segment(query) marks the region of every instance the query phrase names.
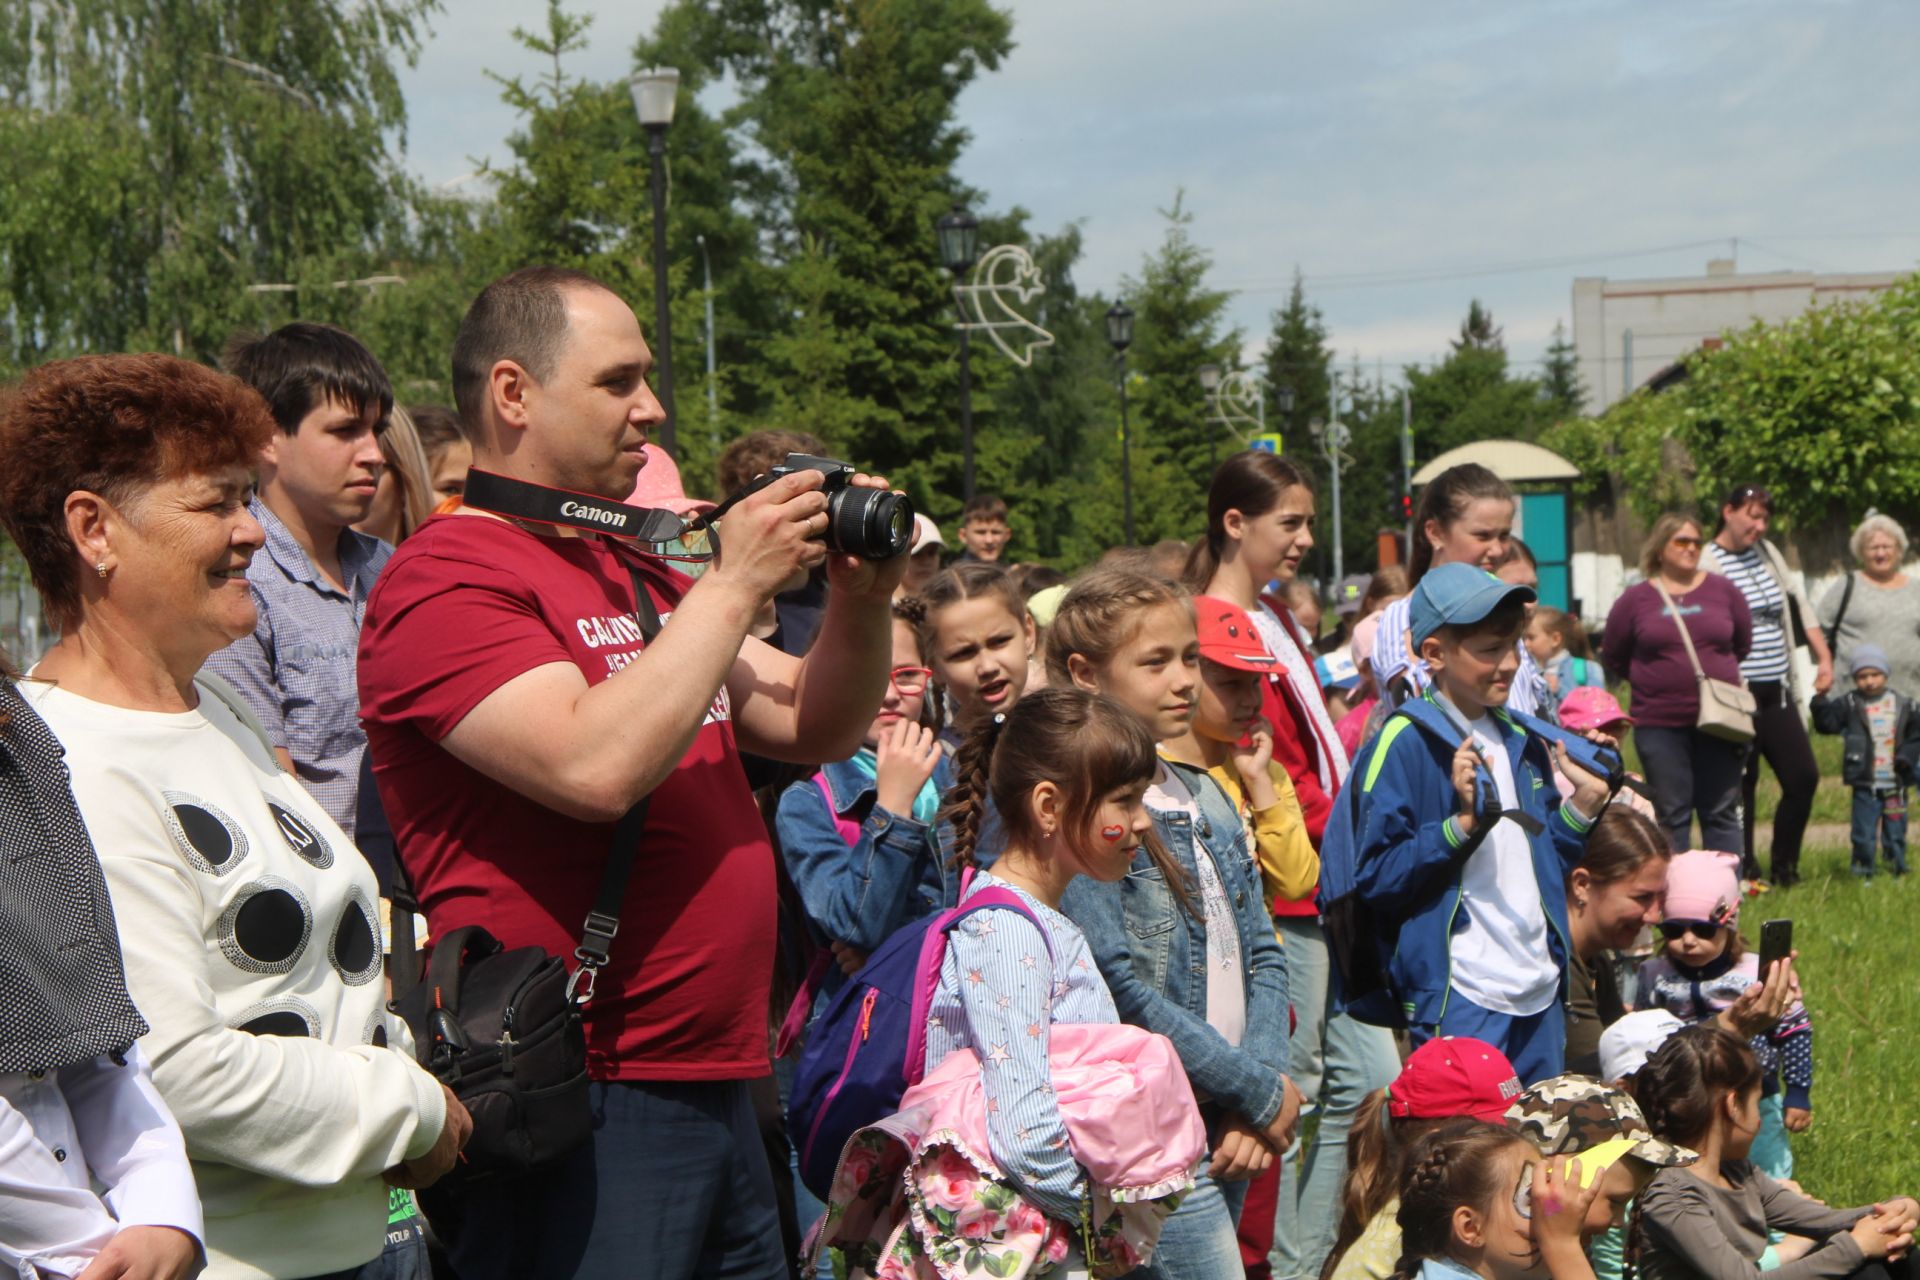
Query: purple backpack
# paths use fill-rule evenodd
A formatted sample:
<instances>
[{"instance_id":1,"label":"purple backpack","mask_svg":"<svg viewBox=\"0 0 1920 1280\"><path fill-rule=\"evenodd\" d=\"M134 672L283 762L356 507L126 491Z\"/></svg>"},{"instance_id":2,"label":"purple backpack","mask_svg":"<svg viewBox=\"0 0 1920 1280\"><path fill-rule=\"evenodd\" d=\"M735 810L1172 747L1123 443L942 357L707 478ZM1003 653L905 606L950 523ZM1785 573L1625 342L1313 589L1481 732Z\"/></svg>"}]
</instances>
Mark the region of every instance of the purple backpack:
<instances>
[{"instance_id":1,"label":"purple backpack","mask_svg":"<svg viewBox=\"0 0 1920 1280\"><path fill-rule=\"evenodd\" d=\"M999 908L1017 911L1038 927L1052 954L1048 931L1013 891L989 886L958 905L906 924L889 936L836 995L811 1030L796 1069L788 1106L789 1133L797 1148L801 1181L823 1201L828 1197L843 1147L852 1133L897 1111L903 1092L925 1076L927 1020L950 933L963 919L981 910Z\"/></svg>"}]
</instances>

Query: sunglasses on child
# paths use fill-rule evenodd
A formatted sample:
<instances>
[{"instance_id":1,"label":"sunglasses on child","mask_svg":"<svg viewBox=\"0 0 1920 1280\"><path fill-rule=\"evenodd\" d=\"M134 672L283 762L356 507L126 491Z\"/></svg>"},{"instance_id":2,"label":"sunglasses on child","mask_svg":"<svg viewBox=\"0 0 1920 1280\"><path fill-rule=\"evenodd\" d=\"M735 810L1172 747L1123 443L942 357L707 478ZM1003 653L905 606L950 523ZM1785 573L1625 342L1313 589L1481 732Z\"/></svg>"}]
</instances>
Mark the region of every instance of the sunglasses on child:
<instances>
[{"instance_id":1,"label":"sunglasses on child","mask_svg":"<svg viewBox=\"0 0 1920 1280\"><path fill-rule=\"evenodd\" d=\"M1676 941L1691 934L1703 941L1712 942L1724 926L1716 923L1695 921L1670 920L1661 922L1659 927L1665 938L1671 941Z\"/></svg>"},{"instance_id":2,"label":"sunglasses on child","mask_svg":"<svg viewBox=\"0 0 1920 1280\"><path fill-rule=\"evenodd\" d=\"M932 675L930 668L909 666L892 668L890 677L893 689L903 697L919 695L925 692Z\"/></svg>"}]
</instances>

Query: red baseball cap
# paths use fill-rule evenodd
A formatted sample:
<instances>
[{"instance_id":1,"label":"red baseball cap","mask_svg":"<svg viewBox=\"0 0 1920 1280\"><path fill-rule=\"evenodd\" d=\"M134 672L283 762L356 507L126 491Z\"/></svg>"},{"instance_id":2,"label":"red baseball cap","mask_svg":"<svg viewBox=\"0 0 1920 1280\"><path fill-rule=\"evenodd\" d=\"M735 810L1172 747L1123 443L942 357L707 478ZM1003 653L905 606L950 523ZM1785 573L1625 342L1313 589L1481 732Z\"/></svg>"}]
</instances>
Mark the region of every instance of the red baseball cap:
<instances>
[{"instance_id":1,"label":"red baseball cap","mask_svg":"<svg viewBox=\"0 0 1920 1280\"><path fill-rule=\"evenodd\" d=\"M1481 1040L1465 1037L1440 1037L1425 1042L1408 1057L1401 1072L1387 1089L1389 1113L1394 1117L1434 1119L1464 1116L1501 1124L1509 1104L1523 1091L1512 1064L1498 1048Z\"/></svg>"},{"instance_id":2,"label":"red baseball cap","mask_svg":"<svg viewBox=\"0 0 1920 1280\"><path fill-rule=\"evenodd\" d=\"M1274 670L1279 661L1270 653L1247 613L1237 604L1222 598L1202 595L1194 597L1200 654L1204 659L1235 669L1265 673Z\"/></svg>"}]
</instances>

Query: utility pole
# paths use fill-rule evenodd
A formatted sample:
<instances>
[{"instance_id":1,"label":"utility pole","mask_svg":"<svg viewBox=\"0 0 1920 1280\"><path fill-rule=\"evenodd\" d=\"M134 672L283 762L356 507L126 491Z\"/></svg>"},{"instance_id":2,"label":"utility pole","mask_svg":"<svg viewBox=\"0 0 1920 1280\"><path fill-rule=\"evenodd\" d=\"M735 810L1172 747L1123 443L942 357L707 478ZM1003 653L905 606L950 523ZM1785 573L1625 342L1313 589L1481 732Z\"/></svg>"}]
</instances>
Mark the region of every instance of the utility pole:
<instances>
[{"instance_id":1,"label":"utility pole","mask_svg":"<svg viewBox=\"0 0 1920 1280\"><path fill-rule=\"evenodd\" d=\"M717 453L720 439L720 423L717 402L714 299L710 260L703 234L695 237L702 256L705 304L706 388L709 407L710 429L713 443Z\"/></svg>"},{"instance_id":2,"label":"utility pole","mask_svg":"<svg viewBox=\"0 0 1920 1280\"><path fill-rule=\"evenodd\" d=\"M1411 479L1414 457L1410 389L1403 386L1401 390L1402 407L1401 448L1401 492L1411 498ZM1404 523L1403 537L1405 562L1410 566L1412 561L1411 550L1415 534L1410 511Z\"/></svg>"}]
</instances>

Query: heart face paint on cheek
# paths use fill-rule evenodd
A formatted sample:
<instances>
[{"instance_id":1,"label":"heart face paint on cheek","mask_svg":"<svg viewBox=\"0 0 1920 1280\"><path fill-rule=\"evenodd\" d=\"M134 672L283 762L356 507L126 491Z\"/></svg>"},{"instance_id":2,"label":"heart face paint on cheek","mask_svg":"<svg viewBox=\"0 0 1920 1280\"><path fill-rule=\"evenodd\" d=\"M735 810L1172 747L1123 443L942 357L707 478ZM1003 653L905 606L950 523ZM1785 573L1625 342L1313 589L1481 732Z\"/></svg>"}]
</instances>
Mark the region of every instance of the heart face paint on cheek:
<instances>
[{"instance_id":1,"label":"heart face paint on cheek","mask_svg":"<svg viewBox=\"0 0 1920 1280\"><path fill-rule=\"evenodd\" d=\"M1117 843L1126 835L1126 827L1117 824L1103 827L1101 831L1102 837L1109 843Z\"/></svg>"}]
</instances>

